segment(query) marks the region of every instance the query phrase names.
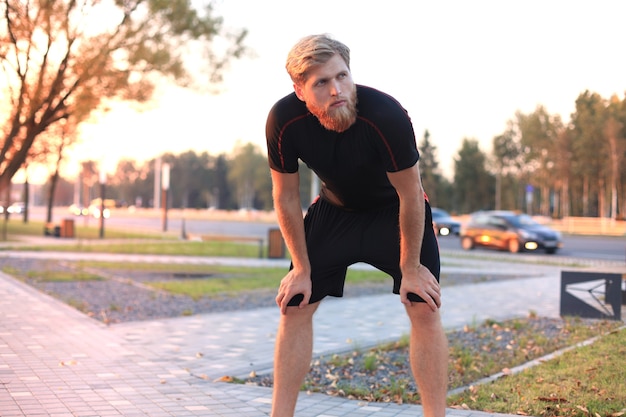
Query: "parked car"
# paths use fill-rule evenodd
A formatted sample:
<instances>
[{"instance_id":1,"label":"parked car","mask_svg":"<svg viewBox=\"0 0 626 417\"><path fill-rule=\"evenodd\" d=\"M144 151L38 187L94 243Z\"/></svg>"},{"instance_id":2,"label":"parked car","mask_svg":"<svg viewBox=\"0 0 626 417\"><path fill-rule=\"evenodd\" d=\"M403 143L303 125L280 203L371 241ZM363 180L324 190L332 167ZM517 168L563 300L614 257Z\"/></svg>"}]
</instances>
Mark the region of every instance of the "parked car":
<instances>
[{"instance_id":1,"label":"parked car","mask_svg":"<svg viewBox=\"0 0 626 417\"><path fill-rule=\"evenodd\" d=\"M73 204L69 207L69 211L73 214L77 216L85 216L89 214L89 212L88 208L78 204Z\"/></svg>"},{"instance_id":2,"label":"parked car","mask_svg":"<svg viewBox=\"0 0 626 417\"><path fill-rule=\"evenodd\" d=\"M432 213L433 227L437 235L443 236L452 235L459 235L460 231L461 223L453 219L448 212L442 209L433 207L431 209Z\"/></svg>"},{"instance_id":3,"label":"parked car","mask_svg":"<svg viewBox=\"0 0 626 417\"><path fill-rule=\"evenodd\" d=\"M24 212L25 210L25 203L23 202L14 202L8 207L7 211L12 214L20 214Z\"/></svg>"},{"instance_id":4,"label":"parked car","mask_svg":"<svg viewBox=\"0 0 626 417\"><path fill-rule=\"evenodd\" d=\"M71 213L77 216L86 216L90 215L96 218L100 218L100 212L101 206L92 204L88 208L81 205L73 204L69 208ZM104 218L110 218L110 212L109 208L105 207L104 210Z\"/></svg>"},{"instance_id":5,"label":"parked car","mask_svg":"<svg viewBox=\"0 0 626 417\"><path fill-rule=\"evenodd\" d=\"M490 247L515 253L522 251L533 251L541 249L550 254L556 253L558 249L562 247L562 241L561 234L549 227L536 222L532 217L526 214L509 211L480 211L472 214L469 221L461 227L460 237L462 249L470 250L478 246Z\"/></svg>"}]
</instances>

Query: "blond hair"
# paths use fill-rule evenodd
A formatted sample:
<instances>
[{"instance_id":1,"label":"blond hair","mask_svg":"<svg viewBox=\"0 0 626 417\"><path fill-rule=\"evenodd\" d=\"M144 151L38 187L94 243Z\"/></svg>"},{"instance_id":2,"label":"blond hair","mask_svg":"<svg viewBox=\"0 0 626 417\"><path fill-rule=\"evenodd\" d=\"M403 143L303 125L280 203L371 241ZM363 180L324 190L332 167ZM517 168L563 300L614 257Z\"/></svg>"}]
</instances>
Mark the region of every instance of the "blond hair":
<instances>
[{"instance_id":1,"label":"blond hair","mask_svg":"<svg viewBox=\"0 0 626 417\"><path fill-rule=\"evenodd\" d=\"M308 76L308 72L311 68L328 62L335 54L339 54L345 62L349 69L350 66L350 50L346 45L336 40L332 39L329 35L323 34L319 35L311 35L303 38L293 46L288 55L286 65L286 70L294 83L300 85L304 83Z\"/></svg>"}]
</instances>

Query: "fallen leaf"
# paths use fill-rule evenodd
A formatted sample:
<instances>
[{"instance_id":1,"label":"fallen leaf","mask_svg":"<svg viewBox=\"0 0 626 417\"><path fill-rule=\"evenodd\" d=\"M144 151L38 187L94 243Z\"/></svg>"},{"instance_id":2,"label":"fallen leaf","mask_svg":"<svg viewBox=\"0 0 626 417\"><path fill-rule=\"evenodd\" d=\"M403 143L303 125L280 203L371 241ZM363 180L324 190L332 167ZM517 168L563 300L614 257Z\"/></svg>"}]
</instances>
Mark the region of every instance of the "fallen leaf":
<instances>
[{"instance_id":1,"label":"fallen leaf","mask_svg":"<svg viewBox=\"0 0 626 417\"><path fill-rule=\"evenodd\" d=\"M223 376L213 381L215 382L232 382L234 377L226 375L224 376Z\"/></svg>"},{"instance_id":2,"label":"fallen leaf","mask_svg":"<svg viewBox=\"0 0 626 417\"><path fill-rule=\"evenodd\" d=\"M538 397L537 399L541 401L550 402L562 403L566 403L568 402L567 400L563 398L553 397Z\"/></svg>"}]
</instances>

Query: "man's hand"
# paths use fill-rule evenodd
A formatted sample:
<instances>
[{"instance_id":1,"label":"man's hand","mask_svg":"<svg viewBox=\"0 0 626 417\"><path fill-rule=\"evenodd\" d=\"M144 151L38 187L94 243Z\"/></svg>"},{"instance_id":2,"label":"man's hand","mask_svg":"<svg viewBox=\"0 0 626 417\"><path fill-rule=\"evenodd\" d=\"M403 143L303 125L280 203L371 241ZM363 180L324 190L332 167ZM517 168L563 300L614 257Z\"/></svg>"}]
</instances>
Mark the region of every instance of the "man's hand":
<instances>
[{"instance_id":1,"label":"man's hand","mask_svg":"<svg viewBox=\"0 0 626 417\"><path fill-rule=\"evenodd\" d=\"M275 301L279 307L282 314L286 314L288 304L291 299L298 294L302 294L303 298L298 307L302 308L308 305L312 292L312 285L310 275L310 273L299 272L292 268L288 273L281 281Z\"/></svg>"},{"instance_id":2,"label":"man's hand","mask_svg":"<svg viewBox=\"0 0 626 417\"><path fill-rule=\"evenodd\" d=\"M400 290L400 298L402 303L408 306L413 304L408 298L408 293L413 293L424 299L431 309L435 312L441 305L441 289L439 284L433 274L425 266L421 265L415 270L411 271L403 271L403 273Z\"/></svg>"}]
</instances>

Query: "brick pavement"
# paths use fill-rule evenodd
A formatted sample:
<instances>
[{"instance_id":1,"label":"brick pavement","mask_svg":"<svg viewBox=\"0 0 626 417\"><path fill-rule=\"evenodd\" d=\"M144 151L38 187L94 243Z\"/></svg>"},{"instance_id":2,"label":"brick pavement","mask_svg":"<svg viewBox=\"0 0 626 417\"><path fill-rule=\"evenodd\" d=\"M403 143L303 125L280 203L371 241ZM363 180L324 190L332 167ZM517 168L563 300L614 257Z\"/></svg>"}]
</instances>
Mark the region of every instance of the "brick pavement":
<instances>
[{"instance_id":1,"label":"brick pavement","mask_svg":"<svg viewBox=\"0 0 626 417\"><path fill-rule=\"evenodd\" d=\"M267 388L216 382L223 375L246 375L253 370L258 373L271 368L274 337L278 316L275 307L248 311L221 313L105 326L70 307L0 272L0 417L26 416L81 417L102 416L267 416L270 410L271 390ZM558 316L559 267L524 265L523 270L530 278L448 287L444 289L443 323L447 330L487 319L503 319L526 315L531 310L543 316ZM356 299L332 299L324 302L316 314L314 350L316 354L343 351L355 346L363 347L399 337L408 331L408 322L396 295L382 295ZM296 415L300 417L380 416L397 417L422 415L421 406L371 403L302 392ZM447 267L473 271L520 271L520 265L462 260L463 266ZM140 262L229 262L225 259L135 257L130 258ZM475 411L447 409L447 417L496 416ZM5 251L1 256L29 256ZM74 254L53 256L80 257ZM30 256L51 256L33 253ZM240 263L253 261L231 260Z\"/></svg>"}]
</instances>

